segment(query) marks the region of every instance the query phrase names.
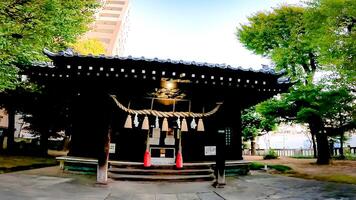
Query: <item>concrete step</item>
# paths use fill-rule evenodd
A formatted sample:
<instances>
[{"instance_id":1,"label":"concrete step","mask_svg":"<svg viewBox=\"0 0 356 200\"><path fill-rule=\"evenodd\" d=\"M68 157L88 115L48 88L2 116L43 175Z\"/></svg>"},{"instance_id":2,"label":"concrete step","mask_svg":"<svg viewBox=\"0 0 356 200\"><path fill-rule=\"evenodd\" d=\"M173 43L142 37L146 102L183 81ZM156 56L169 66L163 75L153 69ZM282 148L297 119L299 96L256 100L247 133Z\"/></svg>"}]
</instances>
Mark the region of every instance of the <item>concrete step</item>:
<instances>
[{"instance_id":1,"label":"concrete step","mask_svg":"<svg viewBox=\"0 0 356 200\"><path fill-rule=\"evenodd\" d=\"M145 175L211 175L214 171L211 169L149 169L121 168L112 167L108 169L110 170L109 171L114 174L126 174Z\"/></svg>"},{"instance_id":2,"label":"concrete step","mask_svg":"<svg viewBox=\"0 0 356 200\"><path fill-rule=\"evenodd\" d=\"M214 180L214 176L212 175L135 175L121 174L117 174L109 173L109 178L116 180L125 180L144 181L210 181Z\"/></svg>"}]
</instances>

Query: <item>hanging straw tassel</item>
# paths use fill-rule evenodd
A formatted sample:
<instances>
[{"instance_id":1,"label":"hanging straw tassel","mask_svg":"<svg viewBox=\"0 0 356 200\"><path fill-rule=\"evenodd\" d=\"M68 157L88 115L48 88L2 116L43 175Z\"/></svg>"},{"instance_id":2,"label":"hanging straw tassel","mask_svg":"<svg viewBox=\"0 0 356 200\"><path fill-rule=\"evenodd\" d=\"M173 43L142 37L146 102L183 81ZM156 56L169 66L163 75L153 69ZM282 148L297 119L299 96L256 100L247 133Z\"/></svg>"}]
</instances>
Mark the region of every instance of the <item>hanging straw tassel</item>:
<instances>
[{"instance_id":1,"label":"hanging straw tassel","mask_svg":"<svg viewBox=\"0 0 356 200\"><path fill-rule=\"evenodd\" d=\"M168 131L168 122L167 118L164 118L162 125L162 131Z\"/></svg>"},{"instance_id":2,"label":"hanging straw tassel","mask_svg":"<svg viewBox=\"0 0 356 200\"><path fill-rule=\"evenodd\" d=\"M149 130L149 121L147 116L145 116L145 117L142 124L142 130Z\"/></svg>"},{"instance_id":3,"label":"hanging straw tassel","mask_svg":"<svg viewBox=\"0 0 356 200\"><path fill-rule=\"evenodd\" d=\"M131 130L132 126L132 118L130 114L129 114L126 119L124 126L124 128L130 128Z\"/></svg>"},{"instance_id":4,"label":"hanging straw tassel","mask_svg":"<svg viewBox=\"0 0 356 200\"><path fill-rule=\"evenodd\" d=\"M183 132L187 132L188 130L187 122L185 118L183 118L181 127L181 131Z\"/></svg>"},{"instance_id":5,"label":"hanging straw tassel","mask_svg":"<svg viewBox=\"0 0 356 200\"><path fill-rule=\"evenodd\" d=\"M197 131L205 131L203 121L201 117L198 121Z\"/></svg>"}]
</instances>

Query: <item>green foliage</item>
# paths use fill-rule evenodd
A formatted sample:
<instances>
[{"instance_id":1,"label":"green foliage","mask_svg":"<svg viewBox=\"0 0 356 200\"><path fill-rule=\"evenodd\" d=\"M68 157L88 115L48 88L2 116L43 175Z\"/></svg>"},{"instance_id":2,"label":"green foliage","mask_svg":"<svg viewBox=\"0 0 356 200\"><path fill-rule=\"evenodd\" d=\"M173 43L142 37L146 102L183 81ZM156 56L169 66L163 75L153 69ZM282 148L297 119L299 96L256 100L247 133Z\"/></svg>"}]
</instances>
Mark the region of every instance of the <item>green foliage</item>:
<instances>
[{"instance_id":1,"label":"green foliage","mask_svg":"<svg viewBox=\"0 0 356 200\"><path fill-rule=\"evenodd\" d=\"M308 124L312 135L316 137L318 145L318 163L329 163L322 158L329 157L329 149L327 143L327 136L342 135L347 131L355 128L355 97L348 87L331 87L323 85L308 85L304 86L301 86L296 89L291 90L290 93L284 94L278 98L271 99L262 103L257 106L257 110L264 116L275 117L280 117L286 120L299 122Z\"/></svg>"},{"instance_id":2,"label":"green foliage","mask_svg":"<svg viewBox=\"0 0 356 200\"><path fill-rule=\"evenodd\" d=\"M242 24L237 30L237 36L246 48L257 54L271 58L274 62L277 69L286 69L294 78L302 78L304 74L316 70L316 65L310 65L310 60L314 60L315 51L310 44L310 39L306 36L305 27L305 23L303 19L305 8L293 6L282 6L277 8L276 8L271 12L259 12L248 18L249 23L244 25Z\"/></svg>"},{"instance_id":3,"label":"green foliage","mask_svg":"<svg viewBox=\"0 0 356 200\"><path fill-rule=\"evenodd\" d=\"M88 25L93 19L93 12L98 3L94 0L68 0L64 1L58 0L9 0L0 2L0 91L15 89L20 83L17 74L19 70L17 66L24 65L28 65L33 61L45 60L42 51L44 47L55 50L59 50L68 46L68 43L72 43L83 33L87 31Z\"/></svg>"},{"instance_id":4,"label":"green foliage","mask_svg":"<svg viewBox=\"0 0 356 200\"><path fill-rule=\"evenodd\" d=\"M267 165L268 168L278 170L276 171L282 172L286 172L291 170L293 169L289 167L284 165ZM264 169L264 167L265 165L261 163L257 162L253 162L249 165L251 171L252 170L260 170Z\"/></svg>"},{"instance_id":5,"label":"green foliage","mask_svg":"<svg viewBox=\"0 0 356 200\"><path fill-rule=\"evenodd\" d=\"M73 44L72 47L75 51L81 54L87 55L88 54L98 55L101 54L105 54L106 50L104 45L100 40L96 39L88 39L86 40L80 40Z\"/></svg>"},{"instance_id":6,"label":"green foliage","mask_svg":"<svg viewBox=\"0 0 356 200\"><path fill-rule=\"evenodd\" d=\"M291 158L300 159L314 159L314 156L307 156L301 155L297 155L295 156L291 156Z\"/></svg>"},{"instance_id":7,"label":"green foliage","mask_svg":"<svg viewBox=\"0 0 356 200\"><path fill-rule=\"evenodd\" d=\"M344 156L334 156L333 159L338 160L351 160L356 161L356 155L354 154L349 153L345 153Z\"/></svg>"},{"instance_id":8,"label":"green foliage","mask_svg":"<svg viewBox=\"0 0 356 200\"><path fill-rule=\"evenodd\" d=\"M246 48L257 54L265 56L273 60L277 69L286 69L291 77L301 81L292 88L289 94L285 94L278 98L269 100L257 106L257 110L262 116L274 119L281 118L308 124L313 137L315 136L318 144L318 163L323 164L329 163L328 143L326 134L333 132L341 135L347 130L355 128L355 97L351 92L355 85L356 72L355 68L356 38L355 30L356 20L356 0L312 0L303 7L282 5L270 11L259 12L249 17L249 23L240 25L237 30L238 38ZM326 81L322 84L314 85L314 75L317 70L332 70L337 71L337 78L332 82Z\"/></svg>"},{"instance_id":9,"label":"green foliage","mask_svg":"<svg viewBox=\"0 0 356 200\"><path fill-rule=\"evenodd\" d=\"M350 83L354 83L356 80L356 72L355 68L356 64L356 60L355 56L356 50L356 1L352 0L318 0L310 4L305 16L305 21L307 22L308 32L312 41L313 47L318 48L319 54L318 62L332 70L337 69L340 74L347 78Z\"/></svg>"},{"instance_id":10,"label":"green foliage","mask_svg":"<svg viewBox=\"0 0 356 200\"><path fill-rule=\"evenodd\" d=\"M249 165L251 170L260 170L264 168L264 165L260 163L256 162L253 162Z\"/></svg>"},{"instance_id":11,"label":"green foliage","mask_svg":"<svg viewBox=\"0 0 356 200\"><path fill-rule=\"evenodd\" d=\"M355 98L351 92L347 87L332 87L321 85L308 85L304 86L299 86L298 89L293 89L288 93L281 95L279 99L274 98L261 103L256 108L259 113L263 116L275 117L276 118L281 117L287 120L296 121L302 123L309 123L315 118L321 118L323 122L326 126L339 127L349 123L353 124L355 120L353 117L355 112L355 104L354 100Z\"/></svg>"},{"instance_id":12,"label":"green foliage","mask_svg":"<svg viewBox=\"0 0 356 200\"><path fill-rule=\"evenodd\" d=\"M355 67L356 39L355 27L356 23L356 1L352 0L315 0L310 2L305 6L287 6L285 5L275 8L271 11L258 12L248 18L249 23L240 25L237 30L237 36L246 48L257 54L265 56L273 60L277 69L285 69L289 72L291 76L297 79L306 79L307 82L311 82L315 71L319 68L330 70L337 70L341 77L349 81L349 83L354 83L356 75Z\"/></svg>"},{"instance_id":13,"label":"green foliage","mask_svg":"<svg viewBox=\"0 0 356 200\"><path fill-rule=\"evenodd\" d=\"M292 168L284 165L270 165L267 167L269 167L280 172L286 172L292 170Z\"/></svg>"},{"instance_id":14,"label":"green foliage","mask_svg":"<svg viewBox=\"0 0 356 200\"><path fill-rule=\"evenodd\" d=\"M242 134L245 140L252 140L257 136L263 134L260 132L267 132L273 130L276 126L276 119L268 116L263 116L259 113L256 111L255 107L250 107L250 108L243 110L241 118L242 122Z\"/></svg>"},{"instance_id":15,"label":"green foliage","mask_svg":"<svg viewBox=\"0 0 356 200\"><path fill-rule=\"evenodd\" d=\"M276 151L272 149L269 149L267 154L262 158L266 160L271 159L277 159L278 157L278 155Z\"/></svg>"}]
</instances>

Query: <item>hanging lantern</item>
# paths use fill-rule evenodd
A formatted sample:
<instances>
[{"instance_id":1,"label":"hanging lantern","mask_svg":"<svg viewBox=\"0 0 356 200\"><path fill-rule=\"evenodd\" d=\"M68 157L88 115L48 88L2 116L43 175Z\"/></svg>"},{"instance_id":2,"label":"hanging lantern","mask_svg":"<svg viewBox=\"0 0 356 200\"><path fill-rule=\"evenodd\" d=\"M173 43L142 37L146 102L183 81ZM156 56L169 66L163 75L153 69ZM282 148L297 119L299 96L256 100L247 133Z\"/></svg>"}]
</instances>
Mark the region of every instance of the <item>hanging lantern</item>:
<instances>
[{"instance_id":1,"label":"hanging lantern","mask_svg":"<svg viewBox=\"0 0 356 200\"><path fill-rule=\"evenodd\" d=\"M183 118L181 127L181 131L183 132L187 132L188 130L187 122L185 118Z\"/></svg>"},{"instance_id":2,"label":"hanging lantern","mask_svg":"<svg viewBox=\"0 0 356 200\"><path fill-rule=\"evenodd\" d=\"M162 131L168 131L168 122L167 118L164 118L162 125Z\"/></svg>"},{"instance_id":3,"label":"hanging lantern","mask_svg":"<svg viewBox=\"0 0 356 200\"><path fill-rule=\"evenodd\" d=\"M159 128L159 120L158 116L156 116L155 121L155 128Z\"/></svg>"},{"instance_id":4,"label":"hanging lantern","mask_svg":"<svg viewBox=\"0 0 356 200\"><path fill-rule=\"evenodd\" d=\"M195 121L195 118L193 118L191 124L190 125L192 129L195 129L197 125Z\"/></svg>"},{"instance_id":5,"label":"hanging lantern","mask_svg":"<svg viewBox=\"0 0 356 200\"><path fill-rule=\"evenodd\" d=\"M197 131L205 131L203 121L201 117L198 121Z\"/></svg>"},{"instance_id":6,"label":"hanging lantern","mask_svg":"<svg viewBox=\"0 0 356 200\"><path fill-rule=\"evenodd\" d=\"M128 114L128 115L125 122L124 127L125 128L132 128L132 118L130 114Z\"/></svg>"},{"instance_id":7,"label":"hanging lantern","mask_svg":"<svg viewBox=\"0 0 356 200\"><path fill-rule=\"evenodd\" d=\"M136 114L135 113L134 121L133 122L135 127L137 128L139 125L138 115Z\"/></svg>"},{"instance_id":8,"label":"hanging lantern","mask_svg":"<svg viewBox=\"0 0 356 200\"><path fill-rule=\"evenodd\" d=\"M149 130L149 121L147 116L145 116L145 117L142 124L142 130Z\"/></svg>"}]
</instances>

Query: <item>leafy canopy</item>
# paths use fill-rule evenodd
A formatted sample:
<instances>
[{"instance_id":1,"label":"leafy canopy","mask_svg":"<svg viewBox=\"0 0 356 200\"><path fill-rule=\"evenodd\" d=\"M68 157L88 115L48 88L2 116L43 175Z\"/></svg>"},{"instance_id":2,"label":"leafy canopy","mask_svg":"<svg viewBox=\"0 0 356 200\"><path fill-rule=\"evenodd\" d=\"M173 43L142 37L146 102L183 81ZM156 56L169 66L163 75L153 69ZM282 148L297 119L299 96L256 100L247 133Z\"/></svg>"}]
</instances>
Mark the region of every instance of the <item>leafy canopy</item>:
<instances>
[{"instance_id":1,"label":"leafy canopy","mask_svg":"<svg viewBox=\"0 0 356 200\"><path fill-rule=\"evenodd\" d=\"M290 93L284 94L279 98L275 98L264 102L257 106L257 110L264 116L277 119L281 117L287 120L292 120L308 124L312 134L316 136L318 144L318 163L323 164L329 163L328 146L325 130L329 125L339 129L342 134L347 128L351 128L354 123L354 114L355 96L351 91L355 88L356 66L355 58L356 52L356 37L355 33L356 17L356 0L314 0L307 3L305 7L284 5L267 12L259 12L249 17L249 22L237 28L237 37L244 46L255 53L269 58L274 62L277 69L286 69L294 80L301 80L291 89ZM316 70L335 70L339 78L332 82L331 88L328 84L315 84L314 80Z\"/></svg>"},{"instance_id":2,"label":"leafy canopy","mask_svg":"<svg viewBox=\"0 0 356 200\"><path fill-rule=\"evenodd\" d=\"M300 79L308 78L310 83L315 71L319 68L330 70L337 70L340 75L351 83L355 83L356 71L356 61L355 57L356 51L356 35L355 31L356 21L356 1L352 0L315 0L308 3L305 7L284 5L267 12L259 12L253 15L248 18L249 23L240 25L237 29L237 36L240 41L246 48L257 54L265 56L273 60L277 69L286 69L293 78Z\"/></svg>"},{"instance_id":3,"label":"leafy canopy","mask_svg":"<svg viewBox=\"0 0 356 200\"><path fill-rule=\"evenodd\" d=\"M83 33L88 30L88 25L93 19L94 10L97 5L96 0L9 0L0 2L0 91L15 89L20 83L17 74L19 70L16 66L23 65L28 65L33 61L46 60L42 53L43 48L47 47L54 50L59 50L68 46L68 43L72 43Z\"/></svg>"},{"instance_id":4,"label":"leafy canopy","mask_svg":"<svg viewBox=\"0 0 356 200\"><path fill-rule=\"evenodd\" d=\"M310 44L310 40L306 37L305 30L305 23L303 19L305 8L293 6L282 6L270 12L260 12L248 18L249 23L240 26L237 30L237 36L246 48L252 51L256 54L262 55L271 58L274 62L277 69L285 69L294 77L299 78L306 73L310 73L311 71L315 71L315 65L310 65L309 63L310 57L314 57L314 51Z\"/></svg>"},{"instance_id":5,"label":"leafy canopy","mask_svg":"<svg viewBox=\"0 0 356 200\"><path fill-rule=\"evenodd\" d=\"M101 54L105 54L106 50L104 45L100 40L96 39L88 39L84 40L79 40L75 43L70 46L77 52L81 54L87 55L88 54L98 55Z\"/></svg>"},{"instance_id":6,"label":"leafy canopy","mask_svg":"<svg viewBox=\"0 0 356 200\"><path fill-rule=\"evenodd\" d=\"M319 50L319 63L332 70L337 70L342 76L346 78L348 82L355 83L356 79L356 22L356 1L352 0L317 0L309 4L309 8L305 14L305 20L307 23L308 32L312 41L313 46Z\"/></svg>"},{"instance_id":7,"label":"leafy canopy","mask_svg":"<svg viewBox=\"0 0 356 200\"><path fill-rule=\"evenodd\" d=\"M274 129L276 124L276 119L268 116L267 117L262 115L256 111L255 107L250 107L250 108L243 110L241 118L242 122L242 134L245 140L253 140L256 136L261 135L263 131L266 132L270 131Z\"/></svg>"}]
</instances>

